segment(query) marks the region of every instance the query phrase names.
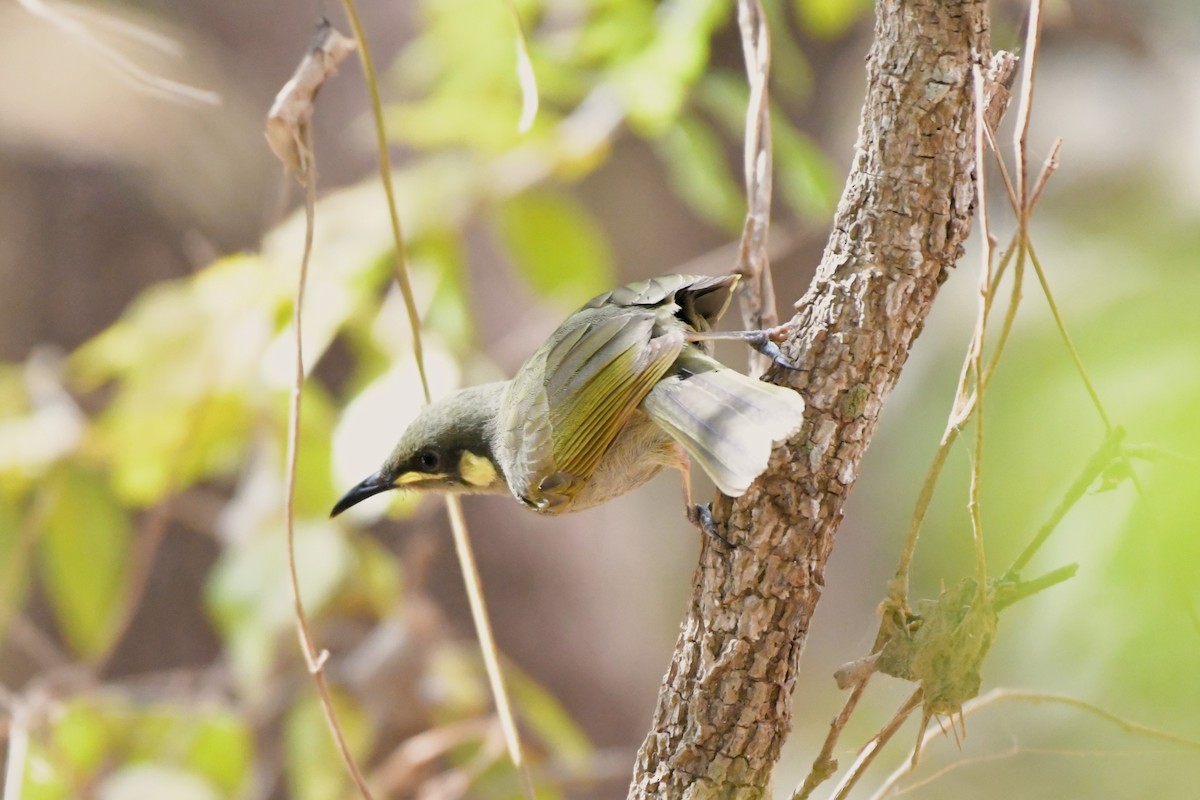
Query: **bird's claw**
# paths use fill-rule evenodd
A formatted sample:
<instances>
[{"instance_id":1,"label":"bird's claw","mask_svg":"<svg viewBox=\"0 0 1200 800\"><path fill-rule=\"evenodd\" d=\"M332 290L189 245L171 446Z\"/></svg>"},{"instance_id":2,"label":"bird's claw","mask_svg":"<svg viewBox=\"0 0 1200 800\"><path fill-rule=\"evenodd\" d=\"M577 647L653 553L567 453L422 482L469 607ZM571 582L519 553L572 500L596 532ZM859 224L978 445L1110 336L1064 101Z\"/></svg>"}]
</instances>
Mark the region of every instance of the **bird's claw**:
<instances>
[{"instance_id":1,"label":"bird's claw","mask_svg":"<svg viewBox=\"0 0 1200 800\"><path fill-rule=\"evenodd\" d=\"M755 331L746 341L754 350L767 357L776 365L787 370L798 371L803 368L788 359L783 353L774 340L773 336L774 330Z\"/></svg>"},{"instance_id":2,"label":"bird's claw","mask_svg":"<svg viewBox=\"0 0 1200 800\"><path fill-rule=\"evenodd\" d=\"M688 504L687 509L687 516L689 521L707 535L718 541L730 549L733 545L718 531L709 504Z\"/></svg>"}]
</instances>

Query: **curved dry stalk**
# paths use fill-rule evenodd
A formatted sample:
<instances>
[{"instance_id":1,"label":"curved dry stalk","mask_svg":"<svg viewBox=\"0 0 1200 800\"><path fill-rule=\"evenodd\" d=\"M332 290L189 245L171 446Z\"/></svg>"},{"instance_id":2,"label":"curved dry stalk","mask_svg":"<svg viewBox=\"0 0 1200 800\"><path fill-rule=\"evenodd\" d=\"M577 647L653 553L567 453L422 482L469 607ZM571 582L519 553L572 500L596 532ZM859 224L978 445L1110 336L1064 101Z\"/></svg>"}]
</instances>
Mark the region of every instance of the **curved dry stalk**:
<instances>
[{"instance_id":1,"label":"curved dry stalk","mask_svg":"<svg viewBox=\"0 0 1200 800\"><path fill-rule=\"evenodd\" d=\"M478 635L490 686L501 722L507 751L520 776L524 792L530 800L534 798L533 782L523 755L519 733L500 667L478 572L476 568L467 528L458 499L452 495L446 495L445 502L475 627ZM403 236L396 202L385 122L376 76L365 34L354 0L342 0L359 46L359 54L370 97L376 135L380 172L384 187L395 247L395 271L410 323L414 355L426 404L432 399L424 363L420 324L410 279Z\"/></svg>"},{"instance_id":2,"label":"curved dry stalk","mask_svg":"<svg viewBox=\"0 0 1200 800\"><path fill-rule=\"evenodd\" d=\"M324 671L329 651L317 650L301 595L295 553L295 493L302 408L302 392L305 376L302 333L303 305L314 235L316 192L316 171L310 124L316 92L352 47L323 19L311 47L293 76L279 93L268 115L267 138L273 150L287 169L296 172L297 179L305 188L305 237L293 305L294 349L294 370L290 396L287 441L284 509L289 584L299 640L308 671L312 675L323 712L340 755L360 794L366 800L371 800L372 795L349 747L338 719Z\"/></svg>"},{"instance_id":3,"label":"curved dry stalk","mask_svg":"<svg viewBox=\"0 0 1200 800\"><path fill-rule=\"evenodd\" d=\"M306 188L306 222L305 243L297 284L293 313L293 324L295 332L295 352L293 385L291 391L287 445L285 512L289 581L300 643L307 667L314 680L325 716L342 759L363 798L371 800L372 795L352 754L337 718L331 694L325 677L324 666L329 654L326 650L317 651L301 597L295 554L295 487L297 471L304 371L302 339L302 309L312 245L315 210L315 177L310 159L302 175ZM304 143L311 154L311 140Z\"/></svg>"},{"instance_id":4,"label":"curved dry stalk","mask_svg":"<svg viewBox=\"0 0 1200 800\"><path fill-rule=\"evenodd\" d=\"M844 728L862 696L870 679L869 673L856 683L838 715L831 723L830 730L818 755L815 759L808 775L799 787L794 791L790 800L806 800L818 786L836 772L838 765L837 759L832 755L841 732Z\"/></svg>"}]
</instances>

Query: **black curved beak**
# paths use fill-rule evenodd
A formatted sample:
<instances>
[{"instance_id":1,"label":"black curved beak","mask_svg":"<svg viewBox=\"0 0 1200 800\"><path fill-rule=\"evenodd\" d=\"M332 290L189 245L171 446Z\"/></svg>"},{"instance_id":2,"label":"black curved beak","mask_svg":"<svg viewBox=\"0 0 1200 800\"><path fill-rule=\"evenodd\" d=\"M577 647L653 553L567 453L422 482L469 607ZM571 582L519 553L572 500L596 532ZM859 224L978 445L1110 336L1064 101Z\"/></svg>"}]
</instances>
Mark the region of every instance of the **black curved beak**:
<instances>
[{"instance_id":1,"label":"black curved beak","mask_svg":"<svg viewBox=\"0 0 1200 800\"><path fill-rule=\"evenodd\" d=\"M348 491L335 505L331 511L330 518L335 517L367 498L395 487L392 480L380 472L376 472L365 479Z\"/></svg>"}]
</instances>

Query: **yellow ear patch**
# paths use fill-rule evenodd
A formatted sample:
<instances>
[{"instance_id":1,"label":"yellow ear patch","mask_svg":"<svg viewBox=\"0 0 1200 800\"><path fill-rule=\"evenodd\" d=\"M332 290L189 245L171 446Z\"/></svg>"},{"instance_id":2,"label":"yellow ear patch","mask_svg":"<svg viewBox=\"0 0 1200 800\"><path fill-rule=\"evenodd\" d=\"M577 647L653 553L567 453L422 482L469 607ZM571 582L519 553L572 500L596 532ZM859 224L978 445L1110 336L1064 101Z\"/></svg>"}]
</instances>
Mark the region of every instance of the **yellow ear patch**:
<instances>
[{"instance_id":1,"label":"yellow ear patch","mask_svg":"<svg viewBox=\"0 0 1200 800\"><path fill-rule=\"evenodd\" d=\"M490 487L498 481L499 476L496 469L491 460L486 457L477 455L469 451L464 450L461 456L459 466L459 473L463 481L469 485L478 488Z\"/></svg>"}]
</instances>

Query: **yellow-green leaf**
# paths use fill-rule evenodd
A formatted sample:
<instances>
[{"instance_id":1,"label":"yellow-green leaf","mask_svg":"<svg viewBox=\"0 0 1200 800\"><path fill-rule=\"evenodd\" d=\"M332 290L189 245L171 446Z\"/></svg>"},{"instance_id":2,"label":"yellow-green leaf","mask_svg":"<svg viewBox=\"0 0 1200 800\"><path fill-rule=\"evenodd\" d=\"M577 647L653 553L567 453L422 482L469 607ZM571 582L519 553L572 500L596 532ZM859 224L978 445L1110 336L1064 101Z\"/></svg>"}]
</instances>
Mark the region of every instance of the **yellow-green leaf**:
<instances>
[{"instance_id":1,"label":"yellow-green leaf","mask_svg":"<svg viewBox=\"0 0 1200 800\"><path fill-rule=\"evenodd\" d=\"M501 240L521 273L538 293L545 297L573 303L602 291L613 284L613 259L607 238L596 221L582 204L569 195L544 189L535 189L513 198L499 207L495 218Z\"/></svg>"},{"instance_id":2,"label":"yellow-green leaf","mask_svg":"<svg viewBox=\"0 0 1200 800\"><path fill-rule=\"evenodd\" d=\"M818 38L833 38L842 34L855 22L865 17L872 7L870 0L793 0L796 14L805 28Z\"/></svg>"},{"instance_id":3,"label":"yellow-green leaf","mask_svg":"<svg viewBox=\"0 0 1200 800\"><path fill-rule=\"evenodd\" d=\"M112 643L125 601L125 582L131 542L131 527L128 515L99 476L75 467L63 467L52 475L46 490L47 507L39 549L41 576L60 629L71 648L86 658L100 657Z\"/></svg>"},{"instance_id":4,"label":"yellow-green leaf","mask_svg":"<svg viewBox=\"0 0 1200 800\"><path fill-rule=\"evenodd\" d=\"M721 140L708 124L697 117L688 115L681 118L658 143L658 152L663 159L673 188L701 218L731 232L740 231L746 211L745 199L739 183L733 176Z\"/></svg>"}]
</instances>

